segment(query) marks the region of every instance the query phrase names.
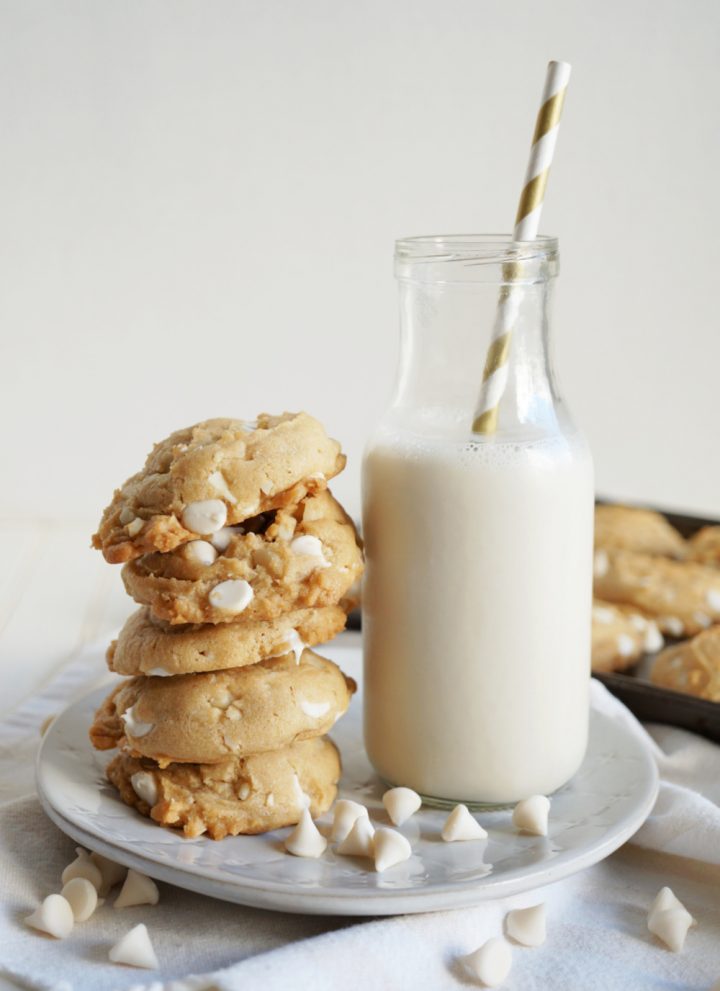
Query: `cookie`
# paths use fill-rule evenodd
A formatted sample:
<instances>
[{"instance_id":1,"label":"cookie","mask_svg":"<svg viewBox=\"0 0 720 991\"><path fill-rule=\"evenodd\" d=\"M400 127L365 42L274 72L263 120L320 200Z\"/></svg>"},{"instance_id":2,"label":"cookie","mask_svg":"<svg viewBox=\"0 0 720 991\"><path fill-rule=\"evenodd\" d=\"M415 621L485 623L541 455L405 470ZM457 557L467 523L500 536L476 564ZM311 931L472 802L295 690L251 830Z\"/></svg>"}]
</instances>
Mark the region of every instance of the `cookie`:
<instances>
[{"instance_id":1,"label":"cookie","mask_svg":"<svg viewBox=\"0 0 720 991\"><path fill-rule=\"evenodd\" d=\"M172 551L177 546L262 513L297 501L306 494L324 489L328 480L340 472L346 463L338 443L327 436L321 424L306 413L262 414L252 423L231 419L211 419L176 432L155 446L142 469L116 491L92 540L110 563L124 563L147 553Z\"/></svg>"},{"instance_id":2,"label":"cookie","mask_svg":"<svg viewBox=\"0 0 720 991\"><path fill-rule=\"evenodd\" d=\"M95 748L103 750L120 746L134 756L150 758L163 767L171 763L216 763L228 759L287 747L294 742L324 735L347 709L356 686L334 663L306 649L298 661L292 653L241 668L167 678L137 677L121 683L99 708L89 734Z\"/></svg>"},{"instance_id":3,"label":"cookie","mask_svg":"<svg viewBox=\"0 0 720 991\"><path fill-rule=\"evenodd\" d=\"M677 530L660 514L653 511L617 505L598 505L595 510L595 546L607 549L624 550L679 559L685 558L687 549L686 542Z\"/></svg>"},{"instance_id":4,"label":"cookie","mask_svg":"<svg viewBox=\"0 0 720 991\"><path fill-rule=\"evenodd\" d=\"M596 549L595 559L594 590L597 597L611 602L628 604L651 616L661 631L674 637L690 636L720 621L720 572L701 564L618 550L614 550Z\"/></svg>"},{"instance_id":5,"label":"cookie","mask_svg":"<svg viewBox=\"0 0 720 991\"><path fill-rule=\"evenodd\" d=\"M656 685L716 702L720 702L720 626L716 626L699 634L690 641L669 647L658 655L651 672L651 681Z\"/></svg>"},{"instance_id":6,"label":"cookie","mask_svg":"<svg viewBox=\"0 0 720 991\"><path fill-rule=\"evenodd\" d=\"M635 663L644 653L658 651L663 645L664 641L654 621L637 612L615 604L596 599L593 604L592 615L592 669L596 672L610 672L623 670Z\"/></svg>"},{"instance_id":7,"label":"cookie","mask_svg":"<svg viewBox=\"0 0 720 991\"><path fill-rule=\"evenodd\" d=\"M709 566L720 568L720 526L705 526L691 537L688 543L688 551L690 559Z\"/></svg>"},{"instance_id":8,"label":"cookie","mask_svg":"<svg viewBox=\"0 0 720 991\"><path fill-rule=\"evenodd\" d=\"M241 667L293 650L298 653L304 648L327 642L344 629L347 617L340 605L294 611L281 615L274 620L212 625L172 625L153 620L148 609L144 606L129 617L116 640L112 642L107 652L107 663L110 670L126 676L147 675L160 677Z\"/></svg>"},{"instance_id":9,"label":"cookie","mask_svg":"<svg viewBox=\"0 0 720 991\"><path fill-rule=\"evenodd\" d=\"M218 764L173 764L161 770L151 761L120 752L107 766L107 777L118 790L123 801L158 823L182 829L187 837L197 837L205 833L217 840L229 835L261 833L297 823L304 807L308 806L312 816L317 817L330 808L335 797L341 768L338 750L328 738L318 737L277 751L224 761Z\"/></svg>"},{"instance_id":10,"label":"cookie","mask_svg":"<svg viewBox=\"0 0 720 991\"><path fill-rule=\"evenodd\" d=\"M363 571L362 556L353 524L328 490L305 498L297 504L256 517L234 530L222 546L204 561L195 554L194 541L169 553L145 555L124 565L122 575L128 593L138 602L148 606L153 616L173 625L189 623L230 623L242 618L242 622L271 621L289 611L337 604Z\"/></svg>"}]
</instances>

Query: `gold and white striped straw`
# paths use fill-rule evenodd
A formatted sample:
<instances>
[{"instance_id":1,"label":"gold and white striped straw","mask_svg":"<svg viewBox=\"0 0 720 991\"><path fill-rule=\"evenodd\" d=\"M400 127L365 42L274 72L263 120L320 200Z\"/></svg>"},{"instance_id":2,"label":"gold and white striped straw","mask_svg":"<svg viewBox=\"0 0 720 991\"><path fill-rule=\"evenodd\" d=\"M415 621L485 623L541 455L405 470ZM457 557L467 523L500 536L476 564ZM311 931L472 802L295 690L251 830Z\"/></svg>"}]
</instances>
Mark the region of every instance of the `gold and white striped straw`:
<instances>
[{"instance_id":1,"label":"gold and white striped straw","mask_svg":"<svg viewBox=\"0 0 720 991\"><path fill-rule=\"evenodd\" d=\"M514 241L532 241L537 235L549 172L553 157L571 67L568 63L551 61L548 65L540 109L538 113L526 174L516 216L513 237ZM473 433L492 434L497 430L499 404L507 384L509 358L512 332L520 306L520 289L512 287L511 280L519 274L517 266L511 263L504 268L509 283L502 288L484 368L480 397L473 422Z\"/></svg>"}]
</instances>

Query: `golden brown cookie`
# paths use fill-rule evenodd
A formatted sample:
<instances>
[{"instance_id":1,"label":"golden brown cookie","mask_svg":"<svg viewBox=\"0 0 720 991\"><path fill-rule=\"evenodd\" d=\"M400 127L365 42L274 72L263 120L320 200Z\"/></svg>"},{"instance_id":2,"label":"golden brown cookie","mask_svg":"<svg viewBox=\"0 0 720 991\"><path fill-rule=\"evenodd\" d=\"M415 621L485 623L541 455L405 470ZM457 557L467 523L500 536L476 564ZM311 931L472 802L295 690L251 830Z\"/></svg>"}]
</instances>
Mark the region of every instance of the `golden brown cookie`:
<instances>
[{"instance_id":1,"label":"golden brown cookie","mask_svg":"<svg viewBox=\"0 0 720 991\"><path fill-rule=\"evenodd\" d=\"M720 568L720 526L706 526L701 529L690 538L688 545L690 559L709 566Z\"/></svg>"},{"instance_id":2,"label":"golden brown cookie","mask_svg":"<svg viewBox=\"0 0 720 991\"><path fill-rule=\"evenodd\" d=\"M317 817L329 809L335 797L341 768L338 750L328 738L321 737L297 743L282 750L228 760L218 764L174 764L160 770L152 761L136 758L121 752L108 764L107 777L118 790L123 801L158 823L182 829L187 837L196 837L206 833L213 839L221 839L228 835L257 834L297 823L304 807L308 804L312 816Z\"/></svg>"},{"instance_id":3,"label":"golden brown cookie","mask_svg":"<svg viewBox=\"0 0 720 991\"><path fill-rule=\"evenodd\" d=\"M245 621L233 624L173 626L153 619L145 606L129 616L116 641L112 642L107 653L108 668L119 674L132 676L141 674L160 677L241 667L293 650L298 654L304 648L327 642L344 629L347 616L341 606L327 606L318 608L298 610L283 614L272 621Z\"/></svg>"},{"instance_id":4,"label":"golden brown cookie","mask_svg":"<svg viewBox=\"0 0 720 991\"><path fill-rule=\"evenodd\" d=\"M659 686L720 703L720 626L716 626L697 635L690 641L667 648L658 655L651 672L651 681Z\"/></svg>"},{"instance_id":5,"label":"golden brown cookie","mask_svg":"<svg viewBox=\"0 0 720 991\"><path fill-rule=\"evenodd\" d=\"M594 594L599 598L618 603L626 603L653 617L661 631L674 637L692 636L720 620L720 573L716 570L700 564L619 550L613 551L602 548L595 551Z\"/></svg>"},{"instance_id":6,"label":"golden brown cookie","mask_svg":"<svg viewBox=\"0 0 720 991\"><path fill-rule=\"evenodd\" d=\"M663 638L654 621L627 607L596 599L593 604L592 615L592 669L596 672L621 671L632 665L645 653L659 650L663 645Z\"/></svg>"},{"instance_id":7,"label":"golden brown cookie","mask_svg":"<svg viewBox=\"0 0 720 991\"><path fill-rule=\"evenodd\" d=\"M203 563L194 552L194 542L166 554L151 554L127 563L122 572L127 591L137 602L148 605L154 617L174 625L184 623L227 623L237 621L270 621L289 611L337 604L363 571L362 556L353 524L328 490L284 508L255 518L232 534L227 544Z\"/></svg>"},{"instance_id":8,"label":"golden brown cookie","mask_svg":"<svg viewBox=\"0 0 720 991\"><path fill-rule=\"evenodd\" d=\"M307 413L262 414L252 423L231 419L212 419L176 432L155 446L142 470L126 481L105 511L93 542L110 563L121 563L155 551L167 552L186 542L218 532L223 526L236 524L264 512L295 502L308 493L324 489L328 480L342 470L346 461L337 442L329 438L321 424Z\"/></svg>"},{"instance_id":9,"label":"golden brown cookie","mask_svg":"<svg viewBox=\"0 0 720 991\"><path fill-rule=\"evenodd\" d=\"M684 558L686 553L686 542L677 530L660 514L653 511L619 505L598 505L595 510L595 546L607 549L631 551L680 559Z\"/></svg>"},{"instance_id":10,"label":"golden brown cookie","mask_svg":"<svg viewBox=\"0 0 720 991\"><path fill-rule=\"evenodd\" d=\"M293 653L242 668L164 678L139 676L118 685L99 708L89 734L95 748L103 750L120 746L134 756L150 758L163 767L171 763L216 763L227 759L286 747L295 742L325 734L347 709L356 686L334 663L306 649L297 663Z\"/></svg>"}]
</instances>

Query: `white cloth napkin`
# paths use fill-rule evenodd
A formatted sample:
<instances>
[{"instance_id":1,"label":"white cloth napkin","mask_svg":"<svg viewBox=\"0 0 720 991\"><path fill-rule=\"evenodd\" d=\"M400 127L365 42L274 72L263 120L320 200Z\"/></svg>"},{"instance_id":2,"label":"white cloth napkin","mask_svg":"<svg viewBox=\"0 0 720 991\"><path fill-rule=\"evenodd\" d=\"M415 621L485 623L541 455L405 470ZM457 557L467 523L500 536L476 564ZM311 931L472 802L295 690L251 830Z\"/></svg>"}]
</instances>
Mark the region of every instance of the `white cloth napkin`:
<instances>
[{"instance_id":1,"label":"white cloth napkin","mask_svg":"<svg viewBox=\"0 0 720 991\"><path fill-rule=\"evenodd\" d=\"M72 859L74 845L45 817L33 792L33 762L42 721L99 680L94 653L71 662L49 686L0 724L0 861L1 865L0 972L25 987L61 991L118 991L130 988L157 991L248 991L405 989L436 991L478 985L465 971L461 958L491 936L500 934L507 909L546 902L548 915L548 941L538 950L513 946L513 967L504 988L517 991L643 991L647 989L706 991L720 976L720 748L686 732L666 727L641 728L632 715L597 683L593 683L594 704L631 727L653 750L663 782L654 812L629 845L599 865L543 889L471 909L368 921L271 913L216 901L162 884L160 905L116 911L108 904L61 942L28 930L22 920L47 893L59 890L60 871ZM682 954L671 954L652 938L646 928L647 908L661 885L670 884L697 920ZM140 920L148 925L161 966L158 974L110 965L107 949Z\"/></svg>"}]
</instances>

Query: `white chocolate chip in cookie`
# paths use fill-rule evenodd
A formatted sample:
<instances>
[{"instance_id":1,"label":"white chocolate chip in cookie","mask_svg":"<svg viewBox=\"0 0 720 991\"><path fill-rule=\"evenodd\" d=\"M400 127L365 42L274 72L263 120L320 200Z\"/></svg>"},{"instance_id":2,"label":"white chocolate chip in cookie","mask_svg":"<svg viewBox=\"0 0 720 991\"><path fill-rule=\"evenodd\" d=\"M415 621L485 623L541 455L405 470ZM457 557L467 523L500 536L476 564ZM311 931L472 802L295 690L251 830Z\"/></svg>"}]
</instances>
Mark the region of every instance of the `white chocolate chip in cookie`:
<instances>
[{"instance_id":1,"label":"white chocolate chip in cookie","mask_svg":"<svg viewBox=\"0 0 720 991\"><path fill-rule=\"evenodd\" d=\"M157 786L153 774L145 771L140 771L133 774L130 779L131 785L137 796L152 808L156 804L158 797Z\"/></svg>"},{"instance_id":2,"label":"white chocolate chip in cookie","mask_svg":"<svg viewBox=\"0 0 720 991\"><path fill-rule=\"evenodd\" d=\"M45 898L41 905L29 916L25 917L26 924L40 931L59 939L66 938L72 931L74 924L74 917L71 905L61 894L51 894Z\"/></svg>"},{"instance_id":3,"label":"white chocolate chip in cookie","mask_svg":"<svg viewBox=\"0 0 720 991\"><path fill-rule=\"evenodd\" d=\"M330 701L318 702L311 702L300 697L299 702L299 706L302 712L311 718L316 719L322 718L329 710L331 705Z\"/></svg>"},{"instance_id":4,"label":"white chocolate chip in cookie","mask_svg":"<svg viewBox=\"0 0 720 991\"><path fill-rule=\"evenodd\" d=\"M200 539L188 542L184 547L184 554L185 558L189 563L201 566L209 566L213 564L217 558L218 553L214 545L210 542Z\"/></svg>"},{"instance_id":5,"label":"white chocolate chip in cookie","mask_svg":"<svg viewBox=\"0 0 720 991\"><path fill-rule=\"evenodd\" d=\"M634 653L636 648L635 641L629 634L620 634L617 639L617 646L618 652L621 657L630 657Z\"/></svg>"},{"instance_id":6,"label":"white chocolate chip in cookie","mask_svg":"<svg viewBox=\"0 0 720 991\"><path fill-rule=\"evenodd\" d=\"M678 637L682 637L685 629L684 624L678 617L672 616L664 616L659 619L660 624L671 636Z\"/></svg>"},{"instance_id":7,"label":"white chocolate chip in cookie","mask_svg":"<svg viewBox=\"0 0 720 991\"><path fill-rule=\"evenodd\" d=\"M210 536L210 541L215 549L221 553L225 551L229 545L233 537L239 535L243 535L244 529L240 526L224 526Z\"/></svg>"},{"instance_id":8,"label":"white chocolate chip in cookie","mask_svg":"<svg viewBox=\"0 0 720 991\"><path fill-rule=\"evenodd\" d=\"M375 869L378 873L382 872L410 858L412 854L412 848L407 838L395 830L385 827L381 827L376 830L373 839L373 850Z\"/></svg>"},{"instance_id":9,"label":"white chocolate chip in cookie","mask_svg":"<svg viewBox=\"0 0 720 991\"><path fill-rule=\"evenodd\" d=\"M512 953L509 944L500 938L494 937L487 940L481 947L465 958L464 962L475 976L481 981L484 986L494 988L503 984L510 971L512 964Z\"/></svg>"},{"instance_id":10,"label":"white chocolate chip in cookie","mask_svg":"<svg viewBox=\"0 0 720 991\"><path fill-rule=\"evenodd\" d=\"M203 535L212 534L224 527L227 517L227 508L221 500L214 499L197 501L189 504L182 512L182 524L189 531Z\"/></svg>"},{"instance_id":11,"label":"white chocolate chip in cookie","mask_svg":"<svg viewBox=\"0 0 720 991\"><path fill-rule=\"evenodd\" d=\"M604 577L607 573L609 569L609 559L606 551L602 549L599 549L595 551L593 569L595 577Z\"/></svg>"},{"instance_id":12,"label":"white chocolate chip in cookie","mask_svg":"<svg viewBox=\"0 0 720 991\"><path fill-rule=\"evenodd\" d=\"M487 838L487 832L470 813L467 807L463 804L458 804L450 813L442 829L442 839L447 842L479 840Z\"/></svg>"},{"instance_id":13,"label":"white chocolate chip in cookie","mask_svg":"<svg viewBox=\"0 0 720 991\"><path fill-rule=\"evenodd\" d=\"M508 935L517 942L527 947L537 947L544 944L546 940L546 915L545 907L543 903L523 909L510 910L506 918L506 927Z\"/></svg>"},{"instance_id":14,"label":"white chocolate chip in cookie","mask_svg":"<svg viewBox=\"0 0 720 991\"><path fill-rule=\"evenodd\" d=\"M211 486L228 502L234 506L238 501L230 489L224 476L221 471L217 470L210 475L208 480Z\"/></svg>"},{"instance_id":15,"label":"white chocolate chip in cookie","mask_svg":"<svg viewBox=\"0 0 720 991\"><path fill-rule=\"evenodd\" d=\"M664 645L664 639L657 626L654 622L648 622L645 638L644 645L645 650L649 652L658 652Z\"/></svg>"},{"instance_id":16,"label":"white chocolate chip in cookie","mask_svg":"<svg viewBox=\"0 0 720 991\"><path fill-rule=\"evenodd\" d=\"M82 922L87 920L94 912L98 904L98 890L86 878L75 877L65 884L61 892L62 897L70 904L75 922Z\"/></svg>"},{"instance_id":17,"label":"white chocolate chip in cookie","mask_svg":"<svg viewBox=\"0 0 720 991\"><path fill-rule=\"evenodd\" d=\"M321 835L312 819L308 808L304 808L298 823L286 839L284 845L286 850L294 856L310 858L319 858L327 847L327 840Z\"/></svg>"},{"instance_id":18,"label":"white chocolate chip in cookie","mask_svg":"<svg viewBox=\"0 0 720 991\"><path fill-rule=\"evenodd\" d=\"M65 884L75 877L79 877L87 879L98 891L102 887L103 881L101 870L92 860L88 852L80 847L76 847L77 858L64 869L61 876L62 883Z\"/></svg>"},{"instance_id":19,"label":"white chocolate chip in cookie","mask_svg":"<svg viewBox=\"0 0 720 991\"><path fill-rule=\"evenodd\" d=\"M130 537L135 537L142 529L144 525L144 521L140 518L136 518L127 524L126 528L127 532Z\"/></svg>"},{"instance_id":20,"label":"white chocolate chip in cookie","mask_svg":"<svg viewBox=\"0 0 720 991\"><path fill-rule=\"evenodd\" d=\"M158 969L159 965L148 931L143 923L137 925L113 945L109 952L109 958L111 962L147 969Z\"/></svg>"},{"instance_id":21,"label":"white chocolate chip in cookie","mask_svg":"<svg viewBox=\"0 0 720 991\"><path fill-rule=\"evenodd\" d=\"M155 724L140 721L135 714L135 706L133 706L120 715L124 724L126 734L131 737L139 738L146 735L153 730Z\"/></svg>"},{"instance_id":22,"label":"white chocolate chip in cookie","mask_svg":"<svg viewBox=\"0 0 720 991\"><path fill-rule=\"evenodd\" d=\"M709 589L706 595L707 602L710 608L713 613L720 614L720 589Z\"/></svg>"},{"instance_id":23,"label":"white chocolate chip in cookie","mask_svg":"<svg viewBox=\"0 0 720 991\"><path fill-rule=\"evenodd\" d=\"M306 556L314 559L313 563L315 569L330 567L330 563L324 556L322 543L318 537L308 534L303 534L293 539L290 544L290 548L293 553L299 556Z\"/></svg>"},{"instance_id":24,"label":"white chocolate chip in cookie","mask_svg":"<svg viewBox=\"0 0 720 991\"><path fill-rule=\"evenodd\" d=\"M159 667L154 667L147 670L144 674L149 677L170 677L172 672L168 672L165 668Z\"/></svg>"},{"instance_id":25,"label":"white chocolate chip in cookie","mask_svg":"<svg viewBox=\"0 0 720 991\"><path fill-rule=\"evenodd\" d=\"M240 579L231 579L219 583L210 592L208 597L211 605L215 608L234 613L241 613L250 603L255 595L251 586L247 581Z\"/></svg>"},{"instance_id":26,"label":"white chocolate chip in cookie","mask_svg":"<svg viewBox=\"0 0 720 991\"><path fill-rule=\"evenodd\" d=\"M522 832L543 836L547 835L548 825L548 818L550 807L550 801L546 796L536 795L520 801L513 810L512 819L513 825Z\"/></svg>"},{"instance_id":27,"label":"white chocolate chip in cookie","mask_svg":"<svg viewBox=\"0 0 720 991\"><path fill-rule=\"evenodd\" d=\"M114 904L114 908L118 909L142 905L154 905L158 903L159 897L158 887L152 879L132 869L129 869L123 886Z\"/></svg>"},{"instance_id":28,"label":"white chocolate chip in cookie","mask_svg":"<svg viewBox=\"0 0 720 991\"><path fill-rule=\"evenodd\" d=\"M422 801L419 795L410 788L402 787L397 787L384 792L382 800L385 808L394 825L400 826L413 815L422 805Z\"/></svg>"}]
</instances>

